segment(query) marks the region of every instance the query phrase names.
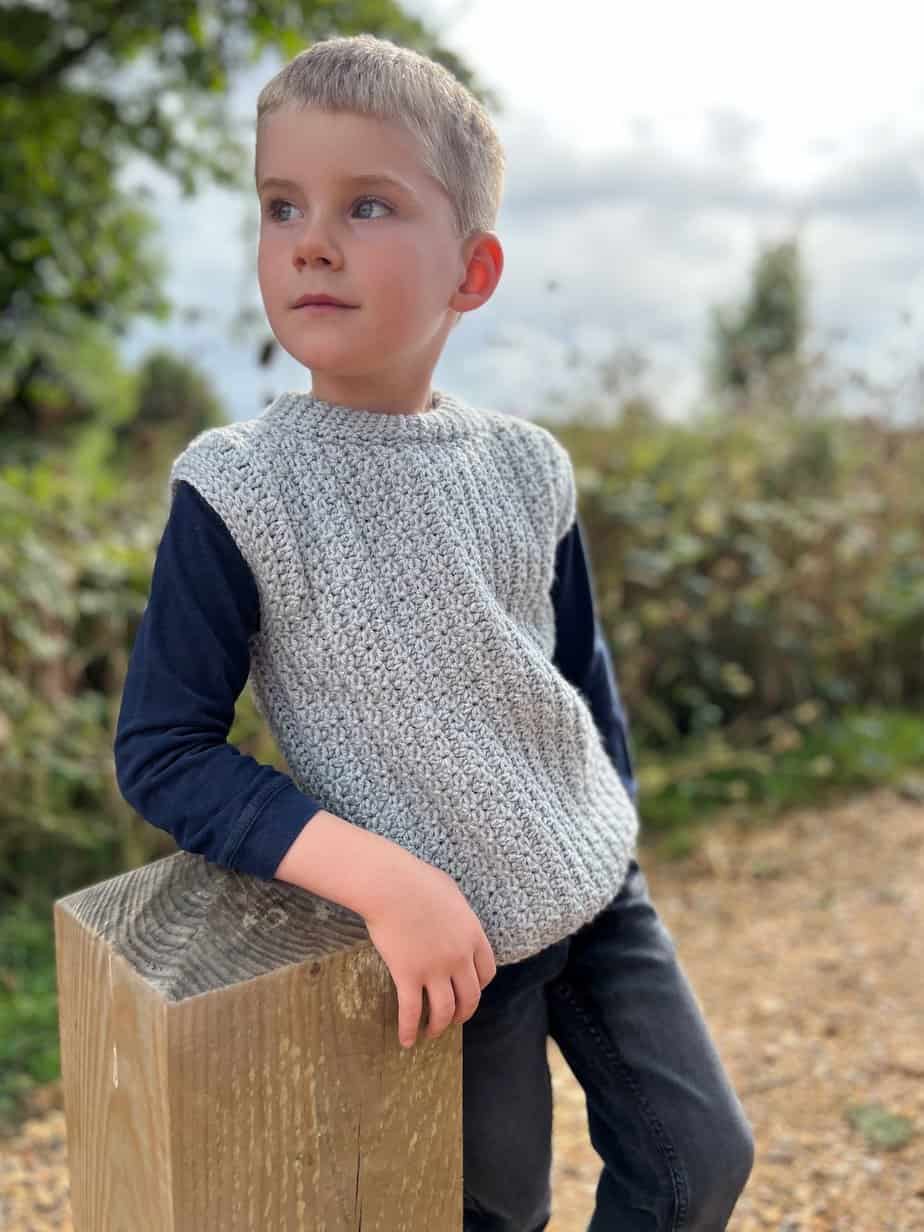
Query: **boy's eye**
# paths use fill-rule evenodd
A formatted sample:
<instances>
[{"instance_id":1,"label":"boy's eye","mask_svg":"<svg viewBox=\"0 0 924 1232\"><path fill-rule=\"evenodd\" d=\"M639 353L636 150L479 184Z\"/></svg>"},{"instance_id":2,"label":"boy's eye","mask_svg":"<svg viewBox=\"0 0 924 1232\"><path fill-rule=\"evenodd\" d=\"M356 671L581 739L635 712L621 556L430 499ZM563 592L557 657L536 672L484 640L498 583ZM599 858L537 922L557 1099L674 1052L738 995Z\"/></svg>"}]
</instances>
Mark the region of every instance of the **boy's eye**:
<instances>
[{"instance_id":1,"label":"boy's eye","mask_svg":"<svg viewBox=\"0 0 924 1232\"><path fill-rule=\"evenodd\" d=\"M287 217L280 215L280 210L294 208L291 203L281 199L273 199L268 203L267 212L272 220L280 222L288 221ZM379 199L371 197L365 197L354 203L354 211L367 206L380 206L389 213L393 212L391 206ZM377 216L366 213L359 216L371 220Z\"/></svg>"},{"instance_id":2,"label":"boy's eye","mask_svg":"<svg viewBox=\"0 0 924 1232\"><path fill-rule=\"evenodd\" d=\"M280 217L279 212L280 208L284 209L287 207L291 208L291 203L277 199L272 199L267 206L267 213L272 220L277 221L286 221Z\"/></svg>"},{"instance_id":3,"label":"boy's eye","mask_svg":"<svg viewBox=\"0 0 924 1232\"><path fill-rule=\"evenodd\" d=\"M391 207L386 203L377 198L367 197L357 201L355 208L359 208L366 205L379 205L381 206L390 213L392 212ZM363 215L363 217L371 217L368 215Z\"/></svg>"}]
</instances>

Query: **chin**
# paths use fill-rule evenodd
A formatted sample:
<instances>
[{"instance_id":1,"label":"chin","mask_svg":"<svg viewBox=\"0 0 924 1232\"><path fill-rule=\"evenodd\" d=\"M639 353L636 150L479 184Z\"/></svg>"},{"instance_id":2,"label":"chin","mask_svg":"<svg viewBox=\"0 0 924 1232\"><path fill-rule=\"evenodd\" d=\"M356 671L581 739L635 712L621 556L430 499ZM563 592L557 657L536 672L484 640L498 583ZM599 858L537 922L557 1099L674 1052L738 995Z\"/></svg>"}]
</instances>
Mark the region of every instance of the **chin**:
<instances>
[{"instance_id":1,"label":"chin","mask_svg":"<svg viewBox=\"0 0 924 1232\"><path fill-rule=\"evenodd\" d=\"M328 369L333 367L340 368L344 363L344 357L340 347L320 344L316 345L307 345L304 337L296 339L281 340L281 344L288 354L303 366L320 370Z\"/></svg>"}]
</instances>

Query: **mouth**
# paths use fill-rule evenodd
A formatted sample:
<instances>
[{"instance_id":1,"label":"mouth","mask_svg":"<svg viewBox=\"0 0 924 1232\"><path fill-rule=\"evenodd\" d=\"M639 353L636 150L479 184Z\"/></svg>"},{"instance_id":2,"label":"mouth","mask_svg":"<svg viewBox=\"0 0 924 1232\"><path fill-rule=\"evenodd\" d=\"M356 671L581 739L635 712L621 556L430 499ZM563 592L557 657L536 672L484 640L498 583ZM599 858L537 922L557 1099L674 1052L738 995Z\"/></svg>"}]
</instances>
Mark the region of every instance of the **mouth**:
<instances>
[{"instance_id":1,"label":"mouth","mask_svg":"<svg viewBox=\"0 0 924 1232\"><path fill-rule=\"evenodd\" d=\"M347 304L329 296L311 296L305 295L293 305L294 309L315 311L341 309L351 309L358 306Z\"/></svg>"}]
</instances>

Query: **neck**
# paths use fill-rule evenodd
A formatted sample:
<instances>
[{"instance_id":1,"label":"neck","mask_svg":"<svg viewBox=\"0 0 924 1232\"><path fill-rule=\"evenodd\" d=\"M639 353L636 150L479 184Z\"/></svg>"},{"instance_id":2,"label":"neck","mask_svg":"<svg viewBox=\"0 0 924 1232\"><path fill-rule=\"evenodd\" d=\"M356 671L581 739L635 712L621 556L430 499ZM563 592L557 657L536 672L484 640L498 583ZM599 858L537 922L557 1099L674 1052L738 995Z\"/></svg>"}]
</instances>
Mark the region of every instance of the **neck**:
<instances>
[{"instance_id":1,"label":"neck","mask_svg":"<svg viewBox=\"0 0 924 1232\"><path fill-rule=\"evenodd\" d=\"M429 382L413 384L388 390L379 383L374 390L366 383L327 379L324 374L312 374L312 384L309 394L315 399L340 406L386 414L416 414L429 412L434 407L434 395Z\"/></svg>"}]
</instances>

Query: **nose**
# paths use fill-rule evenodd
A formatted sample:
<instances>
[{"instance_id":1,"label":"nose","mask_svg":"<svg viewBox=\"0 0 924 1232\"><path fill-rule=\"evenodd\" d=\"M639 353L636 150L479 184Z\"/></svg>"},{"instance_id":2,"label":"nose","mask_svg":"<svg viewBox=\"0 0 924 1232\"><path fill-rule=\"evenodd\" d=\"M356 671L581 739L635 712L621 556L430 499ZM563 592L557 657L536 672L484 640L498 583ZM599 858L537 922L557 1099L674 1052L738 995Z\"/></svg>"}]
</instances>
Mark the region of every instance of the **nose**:
<instances>
[{"instance_id":1,"label":"nose","mask_svg":"<svg viewBox=\"0 0 924 1232\"><path fill-rule=\"evenodd\" d=\"M306 220L294 248L293 257L296 266L300 268L306 263L316 264L323 263L336 268L342 265L342 253L332 234L331 228L318 218Z\"/></svg>"}]
</instances>

